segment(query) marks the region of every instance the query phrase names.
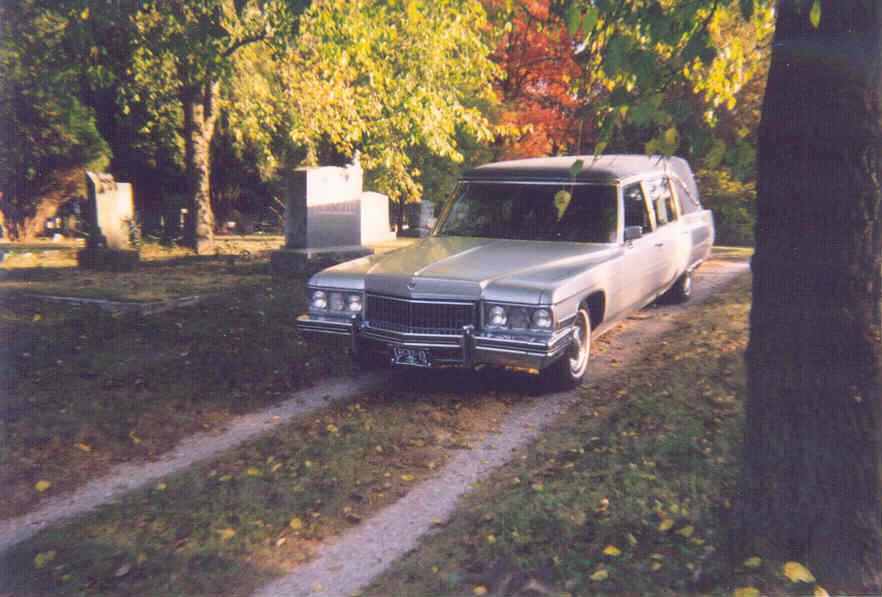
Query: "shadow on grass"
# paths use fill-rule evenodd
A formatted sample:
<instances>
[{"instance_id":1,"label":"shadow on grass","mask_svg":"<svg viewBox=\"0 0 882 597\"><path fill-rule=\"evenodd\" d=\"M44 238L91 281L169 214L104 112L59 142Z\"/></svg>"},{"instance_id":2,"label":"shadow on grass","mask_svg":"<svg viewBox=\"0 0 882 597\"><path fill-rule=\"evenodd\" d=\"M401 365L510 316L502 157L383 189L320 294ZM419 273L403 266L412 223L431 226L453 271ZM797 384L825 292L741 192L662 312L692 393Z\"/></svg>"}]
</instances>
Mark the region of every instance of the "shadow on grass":
<instances>
[{"instance_id":1,"label":"shadow on grass","mask_svg":"<svg viewBox=\"0 0 882 597\"><path fill-rule=\"evenodd\" d=\"M399 376L394 376L390 382L390 389L397 391L411 390L422 393L447 393L462 397L478 397L487 393L504 394L527 397L538 396L549 392L546 381L538 374L492 366L486 366L474 371L455 367L435 369L426 369L412 368L402 369Z\"/></svg>"},{"instance_id":2,"label":"shadow on grass","mask_svg":"<svg viewBox=\"0 0 882 597\"><path fill-rule=\"evenodd\" d=\"M309 558L316 543L341 533L397 499L443 464L453 450L465 448L473 437L489 432L521 398L500 391L472 396L481 375L449 375L443 387L427 382L430 391L417 391L400 375L382 391L335 403L196 466L60 526L48 529L0 556L0 593L27 594L151 595L245 595L278 574Z\"/></svg>"},{"instance_id":3,"label":"shadow on grass","mask_svg":"<svg viewBox=\"0 0 882 597\"><path fill-rule=\"evenodd\" d=\"M28 543L0 556L0 592L4 595L134 595L142 596L195 595L217 594L218 587L224 587L224 595L245 596L258 587L268 577L279 572L248 560L247 552L231 555L219 549L201 549L195 553L188 553L184 541L179 541L180 548L163 552L149 550L123 539L116 541L109 537L98 540L83 541L78 537L71 537L70 542L62 542L51 547ZM202 583L205 578L211 579L210 583Z\"/></svg>"},{"instance_id":4,"label":"shadow on grass","mask_svg":"<svg viewBox=\"0 0 882 597\"><path fill-rule=\"evenodd\" d=\"M214 255L210 256L177 256L164 259L141 261L136 269L128 272L103 272L99 270L85 270L75 266L47 267L39 266L0 270L0 281L36 281L57 280L86 273L105 273L117 276L136 276L140 273L151 273L162 269L191 266L198 268L208 267L212 270L223 270L223 273L246 276L251 275L267 275L271 273L270 265L265 256Z\"/></svg>"},{"instance_id":5,"label":"shadow on grass","mask_svg":"<svg viewBox=\"0 0 882 597\"><path fill-rule=\"evenodd\" d=\"M113 464L136 457L152 457L168 449L186 435L217 425L233 416L279 402L291 392L309 386L326 376L344 374L351 369L347 358L342 364L339 354L307 344L296 330L295 319L306 303L301 284L296 281L275 282L235 288L221 296L209 297L198 305L143 318L132 314L115 315L94 307L78 308L7 298L0 303L0 331L6 339L0 347L0 434L7 440L0 443L0 517L17 514L58 493L74 487ZM41 492L34 489L39 480L51 481L51 489Z\"/></svg>"}]
</instances>

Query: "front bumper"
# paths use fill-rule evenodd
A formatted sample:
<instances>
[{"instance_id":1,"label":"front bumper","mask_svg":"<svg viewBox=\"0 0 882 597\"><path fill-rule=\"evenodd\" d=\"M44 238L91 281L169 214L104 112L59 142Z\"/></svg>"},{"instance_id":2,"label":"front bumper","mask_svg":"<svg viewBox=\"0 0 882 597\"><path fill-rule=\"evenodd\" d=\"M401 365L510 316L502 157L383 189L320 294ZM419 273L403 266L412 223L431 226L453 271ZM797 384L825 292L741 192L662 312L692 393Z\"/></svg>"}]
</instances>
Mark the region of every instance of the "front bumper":
<instances>
[{"instance_id":1,"label":"front bumper","mask_svg":"<svg viewBox=\"0 0 882 597\"><path fill-rule=\"evenodd\" d=\"M395 346L427 351L431 355L433 364L471 367L478 364L490 364L537 369L543 369L559 358L570 345L573 327L566 327L547 337L515 337L498 334L479 334L470 326L465 326L459 335L414 334L373 327L357 319L346 320L316 317L305 314L297 318L296 327L303 333L335 337L346 342L354 352L366 350L373 351L390 352Z\"/></svg>"}]
</instances>

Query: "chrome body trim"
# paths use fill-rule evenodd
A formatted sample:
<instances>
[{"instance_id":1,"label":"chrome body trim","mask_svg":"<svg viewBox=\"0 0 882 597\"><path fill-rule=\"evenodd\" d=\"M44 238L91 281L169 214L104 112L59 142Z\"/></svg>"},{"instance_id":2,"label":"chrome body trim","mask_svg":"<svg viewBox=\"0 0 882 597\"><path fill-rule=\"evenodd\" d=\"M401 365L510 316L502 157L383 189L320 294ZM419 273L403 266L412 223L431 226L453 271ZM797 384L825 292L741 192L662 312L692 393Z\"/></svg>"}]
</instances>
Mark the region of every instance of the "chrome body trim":
<instances>
[{"instance_id":1,"label":"chrome body trim","mask_svg":"<svg viewBox=\"0 0 882 597\"><path fill-rule=\"evenodd\" d=\"M440 363L470 367L480 364L490 364L507 365L538 369L544 368L560 357L570 344L573 328L567 327L543 338L533 337L516 338L509 334L478 333L472 326L464 326L462 333L457 335L415 334L377 328L359 320L340 321L327 318L315 319L308 315L301 315L297 320L296 326L302 333L348 337L352 346L360 346L366 341L380 344L383 349L388 350L395 346L406 348L444 351L443 356L437 359Z\"/></svg>"}]
</instances>

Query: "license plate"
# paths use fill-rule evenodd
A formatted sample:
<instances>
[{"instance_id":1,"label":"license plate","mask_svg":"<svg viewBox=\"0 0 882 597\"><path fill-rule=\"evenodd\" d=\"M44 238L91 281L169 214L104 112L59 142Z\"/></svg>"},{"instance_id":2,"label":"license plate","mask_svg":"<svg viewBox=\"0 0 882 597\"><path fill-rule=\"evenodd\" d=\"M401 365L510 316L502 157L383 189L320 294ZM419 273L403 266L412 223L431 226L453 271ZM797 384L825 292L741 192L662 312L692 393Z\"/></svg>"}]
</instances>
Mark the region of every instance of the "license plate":
<instances>
[{"instance_id":1,"label":"license plate","mask_svg":"<svg viewBox=\"0 0 882 597\"><path fill-rule=\"evenodd\" d=\"M427 350L398 347L393 347L393 364L429 368L432 366L430 356Z\"/></svg>"}]
</instances>

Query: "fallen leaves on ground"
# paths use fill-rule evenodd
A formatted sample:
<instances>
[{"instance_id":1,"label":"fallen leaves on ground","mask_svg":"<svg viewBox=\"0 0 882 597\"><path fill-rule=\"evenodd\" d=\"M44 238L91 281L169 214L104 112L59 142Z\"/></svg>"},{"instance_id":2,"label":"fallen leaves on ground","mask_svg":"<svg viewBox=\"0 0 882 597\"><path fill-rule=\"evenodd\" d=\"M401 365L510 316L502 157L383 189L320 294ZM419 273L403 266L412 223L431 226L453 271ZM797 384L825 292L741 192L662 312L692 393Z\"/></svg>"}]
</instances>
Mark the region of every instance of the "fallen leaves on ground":
<instances>
[{"instance_id":1,"label":"fallen leaves on ground","mask_svg":"<svg viewBox=\"0 0 882 597\"><path fill-rule=\"evenodd\" d=\"M599 582L607 579L609 575L607 570L602 568L594 572L589 578L593 581Z\"/></svg>"},{"instance_id":2,"label":"fallen leaves on ground","mask_svg":"<svg viewBox=\"0 0 882 597\"><path fill-rule=\"evenodd\" d=\"M793 561L789 561L784 564L782 569L785 577L792 582L800 582L813 583L816 579L809 569L800 563Z\"/></svg>"},{"instance_id":3,"label":"fallen leaves on ground","mask_svg":"<svg viewBox=\"0 0 882 597\"><path fill-rule=\"evenodd\" d=\"M34 564L35 568L39 569L43 567L54 559L56 555L56 550L49 550L45 552L38 552L34 558Z\"/></svg>"}]
</instances>

